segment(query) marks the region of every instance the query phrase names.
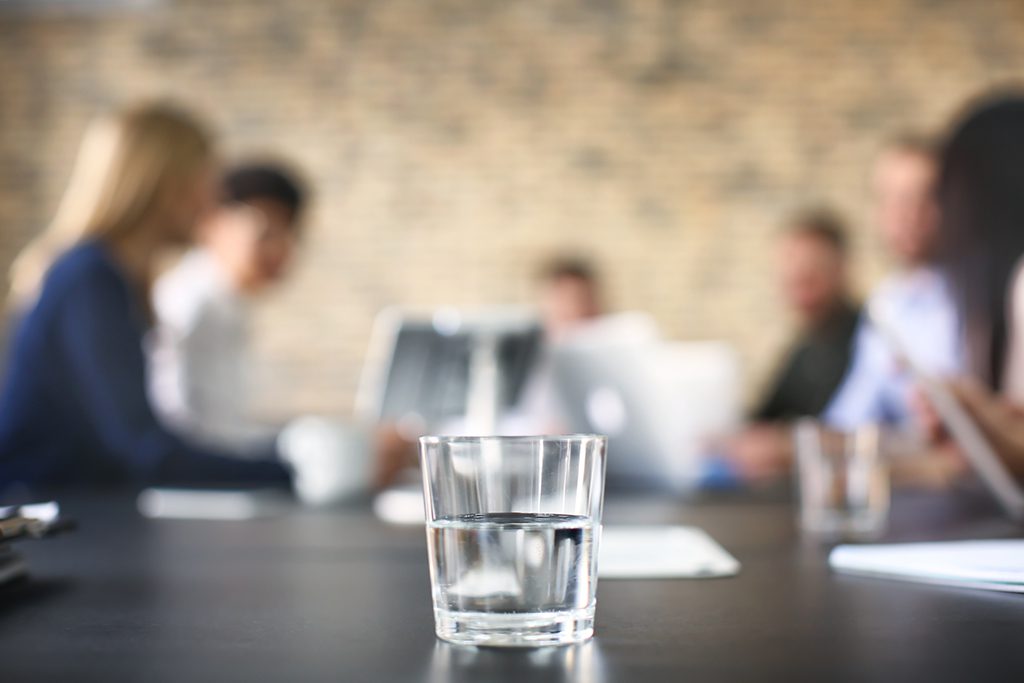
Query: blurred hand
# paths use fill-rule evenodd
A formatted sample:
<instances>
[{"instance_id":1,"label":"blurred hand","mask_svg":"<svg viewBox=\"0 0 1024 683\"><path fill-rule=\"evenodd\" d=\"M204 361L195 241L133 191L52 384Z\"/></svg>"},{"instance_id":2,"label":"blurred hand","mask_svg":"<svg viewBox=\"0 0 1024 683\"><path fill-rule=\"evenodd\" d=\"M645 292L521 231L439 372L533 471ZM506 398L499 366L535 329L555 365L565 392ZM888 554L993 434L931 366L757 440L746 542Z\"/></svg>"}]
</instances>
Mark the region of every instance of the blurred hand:
<instances>
[{"instance_id":1,"label":"blurred hand","mask_svg":"<svg viewBox=\"0 0 1024 683\"><path fill-rule=\"evenodd\" d=\"M734 465L742 478L746 481L754 483L764 483L786 476L791 468L793 457L793 449L791 433L787 425L763 423L752 425L724 441L724 454Z\"/></svg>"},{"instance_id":2,"label":"blurred hand","mask_svg":"<svg viewBox=\"0 0 1024 683\"><path fill-rule=\"evenodd\" d=\"M914 387L909 396L909 408L914 421L919 427L921 436L928 444L941 444L948 441L948 435L941 419L930 402L920 388Z\"/></svg>"},{"instance_id":3,"label":"blurred hand","mask_svg":"<svg viewBox=\"0 0 1024 683\"><path fill-rule=\"evenodd\" d=\"M382 425L376 429L375 444L374 488L383 489L395 483L403 473L417 467L417 448L416 444L404 437L399 429L392 425Z\"/></svg>"},{"instance_id":4,"label":"blurred hand","mask_svg":"<svg viewBox=\"0 0 1024 683\"><path fill-rule=\"evenodd\" d=\"M989 439L993 447L1013 473L1019 477L1024 477L1024 409L987 389L975 380L961 379L950 383L950 389L961 404L975 420L981 430Z\"/></svg>"},{"instance_id":5,"label":"blurred hand","mask_svg":"<svg viewBox=\"0 0 1024 683\"><path fill-rule=\"evenodd\" d=\"M948 489L969 470L969 466L956 444L945 436L939 441L919 444L912 452L902 452L895 457L890 457L890 469L893 484L897 486L941 491Z\"/></svg>"}]
</instances>

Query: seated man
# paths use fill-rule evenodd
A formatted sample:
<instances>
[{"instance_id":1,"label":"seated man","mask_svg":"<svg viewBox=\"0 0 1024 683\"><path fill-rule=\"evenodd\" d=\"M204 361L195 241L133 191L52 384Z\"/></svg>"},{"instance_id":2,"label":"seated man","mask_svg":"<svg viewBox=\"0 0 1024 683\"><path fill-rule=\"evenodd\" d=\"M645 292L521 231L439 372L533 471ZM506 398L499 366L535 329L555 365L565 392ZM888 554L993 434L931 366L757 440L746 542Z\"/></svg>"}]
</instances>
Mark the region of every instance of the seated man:
<instances>
[{"instance_id":1,"label":"seated man","mask_svg":"<svg viewBox=\"0 0 1024 683\"><path fill-rule=\"evenodd\" d=\"M825 212L816 211L802 214L794 218L780 245L780 278L787 305L797 319L800 330L772 386L752 417L757 421L777 421L817 415L824 409L845 375L850 360L852 341L859 319L859 310L850 297L847 273L847 247L843 228L837 217Z\"/></svg>"},{"instance_id":2,"label":"seated man","mask_svg":"<svg viewBox=\"0 0 1024 683\"><path fill-rule=\"evenodd\" d=\"M231 447L235 452L258 452L259 446L274 438L274 432L250 419L245 402L250 365L246 355L249 338L249 301L284 278L299 236L305 193L299 182L284 169L270 165L242 165L230 170L223 178L220 207L198 228L198 246L184 256L179 263L156 281L152 298L157 322L150 344L150 391L157 413L171 428L203 444Z\"/></svg>"},{"instance_id":3,"label":"seated man","mask_svg":"<svg viewBox=\"0 0 1024 683\"><path fill-rule=\"evenodd\" d=\"M870 309L884 315L907 349L935 376L951 375L961 368L960 329L954 302L945 279L937 267L938 211L934 196L937 169L934 150L925 140L906 136L889 144L878 159L873 178L876 220L888 250L898 263L898 270L874 290L867 303ZM834 428L848 430L867 424L875 423L906 432L914 430L913 379L897 360L876 330L865 320L857 333L853 363L841 387L823 414L824 421Z\"/></svg>"},{"instance_id":4,"label":"seated man","mask_svg":"<svg viewBox=\"0 0 1024 683\"><path fill-rule=\"evenodd\" d=\"M546 339L551 342L557 342L573 332L577 327L602 315L603 309L598 275L590 264L581 259L563 258L550 263L541 271L539 279L539 303Z\"/></svg>"},{"instance_id":5,"label":"seated man","mask_svg":"<svg viewBox=\"0 0 1024 683\"><path fill-rule=\"evenodd\" d=\"M837 217L825 211L806 211L793 218L779 245L779 269L782 292L787 306L798 321L799 331L764 398L752 414L753 424L730 440L725 450L743 479L760 479L774 475L788 468L791 453L787 422L805 416L817 416L823 411L846 373L851 357L854 336L858 326L859 310L851 298L847 270L847 246L843 226Z\"/></svg>"},{"instance_id":6,"label":"seated man","mask_svg":"<svg viewBox=\"0 0 1024 683\"><path fill-rule=\"evenodd\" d=\"M552 374L550 354L552 347L563 342L581 327L603 315L599 277L595 269L584 259L562 257L544 265L538 276L538 306L543 327L544 348L525 385L512 421L517 431L551 433L563 431L567 428Z\"/></svg>"}]
</instances>

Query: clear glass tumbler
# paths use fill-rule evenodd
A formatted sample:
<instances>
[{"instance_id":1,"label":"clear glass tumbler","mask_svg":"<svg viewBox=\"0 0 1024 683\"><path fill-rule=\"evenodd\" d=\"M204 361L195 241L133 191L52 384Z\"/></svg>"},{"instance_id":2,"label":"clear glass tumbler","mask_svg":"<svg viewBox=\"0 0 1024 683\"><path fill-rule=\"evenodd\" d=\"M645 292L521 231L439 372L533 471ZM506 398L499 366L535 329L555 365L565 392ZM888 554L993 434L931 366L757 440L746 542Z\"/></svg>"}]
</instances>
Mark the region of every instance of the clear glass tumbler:
<instances>
[{"instance_id":1,"label":"clear glass tumbler","mask_svg":"<svg viewBox=\"0 0 1024 683\"><path fill-rule=\"evenodd\" d=\"M890 500L889 468L881 450L881 431L876 425L866 426L851 432L834 432L811 420L802 420L795 426L794 435L800 498L800 522L804 531L831 540L850 540L869 539L880 535L886 529Z\"/></svg>"},{"instance_id":2,"label":"clear glass tumbler","mask_svg":"<svg viewBox=\"0 0 1024 683\"><path fill-rule=\"evenodd\" d=\"M429 560L437 635L444 640L462 644L497 646L540 646L577 643L592 637L596 602L597 562L605 473L606 437L590 435L522 437L422 437L420 442Z\"/></svg>"}]
</instances>

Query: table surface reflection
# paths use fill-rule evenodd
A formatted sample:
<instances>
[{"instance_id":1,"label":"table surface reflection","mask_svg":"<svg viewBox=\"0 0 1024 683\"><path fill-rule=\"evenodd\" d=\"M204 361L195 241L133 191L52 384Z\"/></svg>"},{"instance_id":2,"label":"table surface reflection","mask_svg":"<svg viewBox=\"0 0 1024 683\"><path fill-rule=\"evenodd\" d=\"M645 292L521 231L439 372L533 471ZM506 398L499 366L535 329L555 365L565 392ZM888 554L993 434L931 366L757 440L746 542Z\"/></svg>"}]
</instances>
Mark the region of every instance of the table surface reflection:
<instances>
[{"instance_id":1,"label":"table surface reflection","mask_svg":"<svg viewBox=\"0 0 1024 683\"><path fill-rule=\"evenodd\" d=\"M685 523L705 528L744 564L740 577L713 580L605 581L598 585L597 637L585 646L531 650L499 650L453 647L434 639L423 531L379 523L365 505L324 512L290 508L276 517L240 522L148 520L139 517L130 498L94 495L67 498L64 508L82 522L77 533L22 547L34 570L32 579L0 590L0 682L69 680L368 681L553 681L570 682L724 680L1022 680L1024 669L1024 597L835 575L825 567L827 547L798 537L790 507L781 501L626 499L607 502L606 523ZM917 495L896 498L891 540L1020 536L982 500Z\"/></svg>"}]
</instances>

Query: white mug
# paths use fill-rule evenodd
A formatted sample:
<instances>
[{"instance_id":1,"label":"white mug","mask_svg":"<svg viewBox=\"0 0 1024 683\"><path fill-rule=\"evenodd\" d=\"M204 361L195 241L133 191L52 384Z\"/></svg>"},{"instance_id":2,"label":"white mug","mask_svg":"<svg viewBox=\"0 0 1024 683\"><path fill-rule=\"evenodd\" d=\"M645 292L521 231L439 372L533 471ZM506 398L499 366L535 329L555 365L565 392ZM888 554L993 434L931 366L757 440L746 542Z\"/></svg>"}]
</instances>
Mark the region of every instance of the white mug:
<instances>
[{"instance_id":1,"label":"white mug","mask_svg":"<svg viewBox=\"0 0 1024 683\"><path fill-rule=\"evenodd\" d=\"M294 474L293 484L296 495L306 504L319 506L333 504L367 491L371 487L373 458L371 432L368 427L315 416L308 416L294 419L283 429L278 438L278 449L283 460L292 467Z\"/></svg>"}]
</instances>

